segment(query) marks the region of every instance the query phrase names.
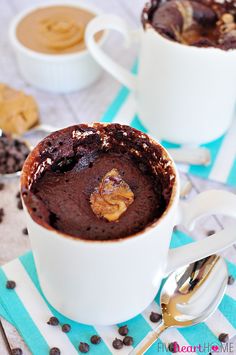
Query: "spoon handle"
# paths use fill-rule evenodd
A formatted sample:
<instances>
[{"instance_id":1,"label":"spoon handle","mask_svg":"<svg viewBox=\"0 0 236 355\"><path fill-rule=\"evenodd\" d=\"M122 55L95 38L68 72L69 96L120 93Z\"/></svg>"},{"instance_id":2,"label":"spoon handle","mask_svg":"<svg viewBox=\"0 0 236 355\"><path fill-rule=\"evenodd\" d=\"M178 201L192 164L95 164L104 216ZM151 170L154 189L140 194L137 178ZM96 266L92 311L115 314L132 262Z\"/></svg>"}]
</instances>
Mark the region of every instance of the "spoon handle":
<instances>
[{"instance_id":1,"label":"spoon handle","mask_svg":"<svg viewBox=\"0 0 236 355\"><path fill-rule=\"evenodd\" d=\"M168 327L169 326L165 325L163 321L162 321L158 327L154 330L149 332L145 338L142 341L130 354L141 355L145 354L145 353L159 337L163 331L165 331Z\"/></svg>"}]
</instances>

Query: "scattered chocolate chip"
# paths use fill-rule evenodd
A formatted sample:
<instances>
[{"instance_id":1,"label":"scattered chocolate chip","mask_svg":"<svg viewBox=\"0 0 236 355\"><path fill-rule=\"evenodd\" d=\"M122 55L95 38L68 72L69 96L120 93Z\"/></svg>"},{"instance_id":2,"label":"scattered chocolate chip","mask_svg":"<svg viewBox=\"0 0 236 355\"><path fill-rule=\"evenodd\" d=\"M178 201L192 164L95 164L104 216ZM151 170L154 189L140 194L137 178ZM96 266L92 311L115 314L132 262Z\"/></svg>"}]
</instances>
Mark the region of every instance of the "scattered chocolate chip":
<instances>
[{"instance_id":1,"label":"scattered chocolate chip","mask_svg":"<svg viewBox=\"0 0 236 355\"><path fill-rule=\"evenodd\" d=\"M22 232L24 235L28 235L28 229L26 228L25 227L22 231Z\"/></svg>"},{"instance_id":2,"label":"scattered chocolate chip","mask_svg":"<svg viewBox=\"0 0 236 355\"><path fill-rule=\"evenodd\" d=\"M9 280L6 282L6 288L9 289L13 289L17 286L16 285L15 281Z\"/></svg>"},{"instance_id":3,"label":"scattered chocolate chip","mask_svg":"<svg viewBox=\"0 0 236 355\"><path fill-rule=\"evenodd\" d=\"M0 191L2 191L3 190L5 186L4 183L0 183Z\"/></svg>"},{"instance_id":4,"label":"scattered chocolate chip","mask_svg":"<svg viewBox=\"0 0 236 355\"><path fill-rule=\"evenodd\" d=\"M52 355L60 355L61 353L60 349L56 347L52 347L54 348L51 348L49 354Z\"/></svg>"},{"instance_id":5,"label":"scattered chocolate chip","mask_svg":"<svg viewBox=\"0 0 236 355\"><path fill-rule=\"evenodd\" d=\"M211 230L207 231L206 235L207 233L207 236L210 236L216 233L216 231L214 230Z\"/></svg>"},{"instance_id":6,"label":"scattered chocolate chip","mask_svg":"<svg viewBox=\"0 0 236 355\"><path fill-rule=\"evenodd\" d=\"M62 330L64 333L68 333L71 329L71 326L68 324L63 324L62 326Z\"/></svg>"},{"instance_id":7,"label":"scattered chocolate chip","mask_svg":"<svg viewBox=\"0 0 236 355\"><path fill-rule=\"evenodd\" d=\"M21 170L23 166L24 162L30 151L26 144L22 141L18 139L13 138L11 135L5 134L0 137L0 174L8 174L16 172Z\"/></svg>"},{"instance_id":8,"label":"scattered chocolate chip","mask_svg":"<svg viewBox=\"0 0 236 355\"><path fill-rule=\"evenodd\" d=\"M59 323L59 322L58 318L57 318L53 316L54 317L50 317L49 321L46 323L53 326L57 326Z\"/></svg>"},{"instance_id":9,"label":"scattered chocolate chip","mask_svg":"<svg viewBox=\"0 0 236 355\"><path fill-rule=\"evenodd\" d=\"M20 199L17 204L17 208L20 210L24 209L23 208L22 202Z\"/></svg>"},{"instance_id":10,"label":"scattered chocolate chip","mask_svg":"<svg viewBox=\"0 0 236 355\"><path fill-rule=\"evenodd\" d=\"M16 195L16 197L18 200L21 196L20 191L19 190Z\"/></svg>"},{"instance_id":11,"label":"scattered chocolate chip","mask_svg":"<svg viewBox=\"0 0 236 355\"><path fill-rule=\"evenodd\" d=\"M155 312L151 312L150 316L150 320L155 323L159 322L161 320L162 316L160 314Z\"/></svg>"},{"instance_id":12,"label":"scattered chocolate chip","mask_svg":"<svg viewBox=\"0 0 236 355\"><path fill-rule=\"evenodd\" d=\"M228 280L228 285L230 285L234 284L235 280L233 276L231 275L229 275Z\"/></svg>"},{"instance_id":13,"label":"scattered chocolate chip","mask_svg":"<svg viewBox=\"0 0 236 355\"><path fill-rule=\"evenodd\" d=\"M20 348L13 348L11 351L12 355L22 355L23 353L22 349Z\"/></svg>"},{"instance_id":14,"label":"scattered chocolate chip","mask_svg":"<svg viewBox=\"0 0 236 355\"><path fill-rule=\"evenodd\" d=\"M219 341L223 343L225 343L229 341L229 335L225 333L221 333L218 337Z\"/></svg>"},{"instance_id":15,"label":"scattered chocolate chip","mask_svg":"<svg viewBox=\"0 0 236 355\"><path fill-rule=\"evenodd\" d=\"M133 345L133 337L129 336L125 336L123 340L123 344L127 346L129 346Z\"/></svg>"},{"instance_id":16,"label":"scattered chocolate chip","mask_svg":"<svg viewBox=\"0 0 236 355\"><path fill-rule=\"evenodd\" d=\"M175 340L175 342L169 343L168 348L169 351L173 353L177 353L178 351L178 344Z\"/></svg>"},{"instance_id":17,"label":"scattered chocolate chip","mask_svg":"<svg viewBox=\"0 0 236 355\"><path fill-rule=\"evenodd\" d=\"M118 331L120 335L125 336L128 334L129 330L127 326L128 325L124 325L124 326L119 327Z\"/></svg>"},{"instance_id":18,"label":"scattered chocolate chip","mask_svg":"<svg viewBox=\"0 0 236 355\"><path fill-rule=\"evenodd\" d=\"M96 345L100 343L101 341L101 337L97 335L92 335L90 339L91 343Z\"/></svg>"},{"instance_id":19,"label":"scattered chocolate chip","mask_svg":"<svg viewBox=\"0 0 236 355\"><path fill-rule=\"evenodd\" d=\"M89 344L82 342L80 342L79 349L79 351L83 353L87 353L88 352L90 347L89 348Z\"/></svg>"},{"instance_id":20,"label":"scattered chocolate chip","mask_svg":"<svg viewBox=\"0 0 236 355\"><path fill-rule=\"evenodd\" d=\"M4 215L4 209L2 208L0 208L0 217L3 217Z\"/></svg>"},{"instance_id":21,"label":"scattered chocolate chip","mask_svg":"<svg viewBox=\"0 0 236 355\"><path fill-rule=\"evenodd\" d=\"M115 339L112 344L114 348L118 350L121 349L122 349L123 345L123 341L121 339L115 338Z\"/></svg>"}]
</instances>

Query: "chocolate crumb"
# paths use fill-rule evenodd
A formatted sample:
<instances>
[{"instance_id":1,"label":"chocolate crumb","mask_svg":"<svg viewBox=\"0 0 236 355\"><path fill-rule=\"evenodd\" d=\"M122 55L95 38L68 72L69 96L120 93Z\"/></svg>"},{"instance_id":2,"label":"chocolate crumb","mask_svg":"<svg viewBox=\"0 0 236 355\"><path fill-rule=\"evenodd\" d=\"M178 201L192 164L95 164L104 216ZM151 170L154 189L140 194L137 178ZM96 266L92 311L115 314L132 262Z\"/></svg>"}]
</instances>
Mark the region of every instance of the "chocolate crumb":
<instances>
[{"instance_id":1,"label":"chocolate crumb","mask_svg":"<svg viewBox=\"0 0 236 355\"><path fill-rule=\"evenodd\" d=\"M151 322L152 322L156 323L160 321L162 317L159 313L153 312L151 312L150 317Z\"/></svg>"},{"instance_id":2,"label":"chocolate crumb","mask_svg":"<svg viewBox=\"0 0 236 355\"><path fill-rule=\"evenodd\" d=\"M228 285L230 285L234 284L235 280L233 276L231 275L229 275L228 278Z\"/></svg>"},{"instance_id":3,"label":"chocolate crumb","mask_svg":"<svg viewBox=\"0 0 236 355\"><path fill-rule=\"evenodd\" d=\"M3 217L4 215L4 209L2 208L0 208L0 217Z\"/></svg>"},{"instance_id":4,"label":"chocolate crumb","mask_svg":"<svg viewBox=\"0 0 236 355\"><path fill-rule=\"evenodd\" d=\"M87 353L89 350L90 349L89 344L82 342L80 342L79 349L79 351L83 353Z\"/></svg>"},{"instance_id":5,"label":"chocolate crumb","mask_svg":"<svg viewBox=\"0 0 236 355\"><path fill-rule=\"evenodd\" d=\"M68 324L63 324L62 326L62 330L64 333L68 333L71 329L71 326Z\"/></svg>"},{"instance_id":6,"label":"chocolate crumb","mask_svg":"<svg viewBox=\"0 0 236 355\"><path fill-rule=\"evenodd\" d=\"M17 204L17 208L20 210L24 209L23 208L22 202L21 199L20 199Z\"/></svg>"},{"instance_id":7,"label":"chocolate crumb","mask_svg":"<svg viewBox=\"0 0 236 355\"><path fill-rule=\"evenodd\" d=\"M22 232L24 235L28 235L28 231L27 228L24 228L22 231Z\"/></svg>"},{"instance_id":8,"label":"chocolate crumb","mask_svg":"<svg viewBox=\"0 0 236 355\"><path fill-rule=\"evenodd\" d=\"M60 323L59 322L58 318L57 318L53 316L51 317L50 317L49 321L46 323L53 326L56 326Z\"/></svg>"},{"instance_id":9,"label":"chocolate crumb","mask_svg":"<svg viewBox=\"0 0 236 355\"><path fill-rule=\"evenodd\" d=\"M210 236L216 233L216 231L214 230L211 230L207 231L206 235L209 236Z\"/></svg>"},{"instance_id":10,"label":"chocolate crumb","mask_svg":"<svg viewBox=\"0 0 236 355\"><path fill-rule=\"evenodd\" d=\"M169 343L168 348L169 351L173 353L177 353L178 351L178 344L176 341L174 342Z\"/></svg>"},{"instance_id":11,"label":"chocolate crumb","mask_svg":"<svg viewBox=\"0 0 236 355\"><path fill-rule=\"evenodd\" d=\"M9 280L6 282L6 288L9 289L13 289L17 286L16 285L15 281Z\"/></svg>"},{"instance_id":12,"label":"chocolate crumb","mask_svg":"<svg viewBox=\"0 0 236 355\"><path fill-rule=\"evenodd\" d=\"M2 191L4 189L5 185L4 183L0 183L0 191Z\"/></svg>"},{"instance_id":13,"label":"chocolate crumb","mask_svg":"<svg viewBox=\"0 0 236 355\"><path fill-rule=\"evenodd\" d=\"M218 338L221 343L225 343L229 341L229 335L226 333L221 333L218 337Z\"/></svg>"},{"instance_id":14,"label":"chocolate crumb","mask_svg":"<svg viewBox=\"0 0 236 355\"><path fill-rule=\"evenodd\" d=\"M12 355L22 355L23 353L22 349L20 348L13 348L11 351Z\"/></svg>"},{"instance_id":15,"label":"chocolate crumb","mask_svg":"<svg viewBox=\"0 0 236 355\"><path fill-rule=\"evenodd\" d=\"M16 197L18 200L21 196L20 191L19 190L16 195Z\"/></svg>"},{"instance_id":16,"label":"chocolate crumb","mask_svg":"<svg viewBox=\"0 0 236 355\"><path fill-rule=\"evenodd\" d=\"M128 334L129 330L127 326L128 325L124 325L124 326L119 327L118 331L120 335L125 336Z\"/></svg>"},{"instance_id":17,"label":"chocolate crumb","mask_svg":"<svg viewBox=\"0 0 236 355\"><path fill-rule=\"evenodd\" d=\"M56 347L52 347L54 348L51 348L49 354L52 355L60 355L61 353L60 349Z\"/></svg>"},{"instance_id":18,"label":"chocolate crumb","mask_svg":"<svg viewBox=\"0 0 236 355\"><path fill-rule=\"evenodd\" d=\"M91 343L96 345L100 343L101 341L101 337L97 335L92 335L90 339Z\"/></svg>"},{"instance_id":19,"label":"chocolate crumb","mask_svg":"<svg viewBox=\"0 0 236 355\"><path fill-rule=\"evenodd\" d=\"M121 339L115 338L115 339L112 343L113 347L118 350L123 348L123 341Z\"/></svg>"},{"instance_id":20,"label":"chocolate crumb","mask_svg":"<svg viewBox=\"0 0 236 355\"><path fill-rule=\"evenodd\" d=\"M124 345L129 346L133 345L133 337L129 336L125 336L123 340Z\"/></svg>"}]
</instances>

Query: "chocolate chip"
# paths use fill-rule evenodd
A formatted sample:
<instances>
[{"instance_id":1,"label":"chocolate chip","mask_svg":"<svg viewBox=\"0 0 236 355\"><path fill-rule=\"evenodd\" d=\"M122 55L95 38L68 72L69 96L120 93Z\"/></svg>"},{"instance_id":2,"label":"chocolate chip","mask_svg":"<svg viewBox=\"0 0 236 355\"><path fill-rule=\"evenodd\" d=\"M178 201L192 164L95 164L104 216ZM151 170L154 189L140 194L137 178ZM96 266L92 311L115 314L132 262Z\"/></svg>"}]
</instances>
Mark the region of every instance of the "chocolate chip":
<instances>
[{"instance_id":1,"label":"chocolate chip","mask_svg":"<svg viewBox=\"0 0 236 355\"><path fill-rule=\"evenodd\" d=\"M128 325L124 325L124 326L119 327L118 331L120 335L125 336L128 334L129 330L127 326Z\"/></svg>"},{"instance_id":2,"label":"chocolate chip","mask_svg":"<svg viewBox=\"0 0 236 355\"><path fill-rule=\"evenodd\" d=\"M173 353L177 353L178 351L178 344L175 340L175 342L169 343L168 348L169 351Z\"/></svg>"},{"instance_id":3,"label":"chocolate chip","mask_svg":"<svg viewBox=\"0 0 236 355\"><path fill-rule=\"evenodd\" d=\"M24 235L28 235L28 231L27 228L24 228L22 231L22 232Z\"/></svg>"},{"instance_id":4,"label":"chocolate chip","mask_svg":"<svg viewBox=\"0 0 236 355\"><path fill-rule=\"evenodd\" d=\"M2 208L0 208L0 217L3 217L4 215L4 209Z\"/></svg>"},{"instance_id":5,"label":"chocolate chip","mask_svg":"<svg viewBox=\"0 0 236 355\"><path fill-rule=\"evenodd\" d=\"M5 185L4 183L0 183L0 191L2 191L4 189Z\"/></svg>"},{"instance_id":6,"label":"chocolate chip","mask_svg":"<svg viewBox=\"0 0 236 355\"><path fill-rule=\"evenodd\" d=\"M207 236L210 236L216 233L216 231L214 230L211 230L207 231L206 235L207 233Z\"/></svg>"},{"instance_id":7,"label":"chocolate chip","mask_svg":"<svg viewBox=\"0 0 236 355\"><path fill-rule=\"evenodd\" d=\"M225 343L229 341L229 335L226 333L221 333L218 337L218 338L220 342Z\"/></svg>"},{"instance_id":8,"label":"chocolate chip","mask_svg":"<svg viewBox=\"0 0 236 355\"><path fill-rule=\"evenodd\" d=\"M16 285L15 281L9 280L6 282L6 288L9 289L13 289L17 286Z\"/></svg>"},{"instance_id":9,"label":"chocolate chip","mask_svg":"<svg viewBox=\"0 0 236 355\"><path fill-rule=\"evenodd\" d=\"M49 321L46 323L53 326L56 326L60 323L59 322L58 318L57 318L53 316L51 317L50 317Z\"/></svg>"},{"instance_id":10,"label":"chocolate chip","mask_svg":"<svg viewBox=\"0 0 236 355\"><path fill-rule=\"evenodd\" d=\"M90 340L92 344L96 344L96 345L100 343L101 341L101 337L97 335L92 335L94 336L91 336Z\"/></svg>"},{"instance_id":11,"label":"chocolate chip","mask_svg":"<svg viewBox=\"0 0 236 355\"><path fill-rule=\"evenodd\" d=\"M112 343L113 347L118 350L121 349L122 349L123 345L123 343L121 339L115 338L115 339Z\"/></svg>"},{"instance_id":12,"label":"chocolate chip","mask_svg":"<svg viewBox=\"0 0 236 355\"><path fill-rule=\"evenodd\" d=\"M68 333L71 329L71 326L68 324L63 324L62 326L62 330L64 333Z\"/></svg>"},{"instance_id":13,"label":"chocolate chip","mask_svg":"<svg viewBox=\"0 0 236 355\"><path fill-rule=\"evenodd\" d=\"M156 323L160 321L162 317L161 315L155 312L151 312L150 316L150 320L155 323Z\"/></svg>"},{"instance_id":14,"label":"chocolate chip","mask_svg":"<svg viewBox=\"0 0 236 355\"><path fill-rule=\"evenodd\" d=\"M13 348L11 351L12 355L22 355L23 353L22 349L20 348Z\"/></svg>"},{"instance_id":15,"label":"chocolate chip","mask_svg":"<svg viewBox=\"0 0 236 355\"><path fill-rule=\"evenodd\" d=\"M234 284L235 280L233 276L231 275L229 275L228 280L228 285L230 285Z\"/></svg>"},{"instance_id":16,"label":"chocolate chip","mask_svg":"<svg viewBox=\"0 0 236 355\"><path fill-rule=\"evenodd\" d=\"M20 191L19 190L16 195L16 197L18 200L21 196Z\"/></svg>"},{"instance_id":17,"label":"chocolate chip","mask_svg":"<svg viewBox=\"0 0 236 355\"><path fill-rule=\"evenodd\" d=\"M51 348L49 354L52 355L60 355L61 353L60 349L56 347L52 347L54 348Z\"/></svg>"},{"instance_id":18,"label":"chocolate chip","mask_svg":"<svg viewBox=\"0 0 236 355\"><path fill-rule=\"evenodd\" d=\"M125 336L123 340L124 345L129 346L133 345L133 337L129 336Z\"/></svg>"},{"instance_id":19,"label":"chocolate chip","mask_svg":"<svg viewBox=\"0 0 236 355\"><path fill-rule=\"evenodd\" d=\"M0 174L7 174L16 172L21 170L23 166L24 162L26 158L29 153L29 149L25 143L17 139L16 139L9 135L5 134L6 135L0 137Z\"/></svg>"},{"instance_id":20,"label":"chocolate chip","mask_svg":"<svg viewBox=\"0 0 236 355\"><path fill-rule=\"evenodd\" d=\"M79 349L79 351L83 353L87 353L89 350L90 349L89 344L82 342L80 342Z\"/></svg>"},{"instance_id":21,"label":"chocolate chip","mask_svg":"<svg viewBox=\"0 0 236 355\"><path fill-rule=\"evenodd\" d=\"M17 204L17 208L20 210L24 209L23 208L22 202L20 199Z\"/></svg>"}]
</instances>

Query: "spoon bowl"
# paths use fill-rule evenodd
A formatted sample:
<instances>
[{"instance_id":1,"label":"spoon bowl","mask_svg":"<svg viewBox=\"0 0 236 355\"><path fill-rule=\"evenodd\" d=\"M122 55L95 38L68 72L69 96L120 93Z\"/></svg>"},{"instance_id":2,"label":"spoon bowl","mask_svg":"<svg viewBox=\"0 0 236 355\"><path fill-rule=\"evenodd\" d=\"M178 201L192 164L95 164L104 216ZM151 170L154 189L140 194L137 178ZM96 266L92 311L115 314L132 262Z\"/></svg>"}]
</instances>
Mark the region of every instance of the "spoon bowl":
<instances>
[{"instance_id":1,"label":"spoon bowl","mask_svg":"<svg viewBox=\"0 0 236 355\"><path fill-rule=\"evenodd\" d=\"M228 274L226 263L222 257L216 255L212 255L178 270L170 275L165 283L161 292L160 300L162 315L162 321L156 329L150 332L132 353L138 355L144 354L157 339L162 332L168 328L173 327L185 327L194 325L204 321L214 313L223 297L227 286Z\"/></svg>"}]
</instances>

